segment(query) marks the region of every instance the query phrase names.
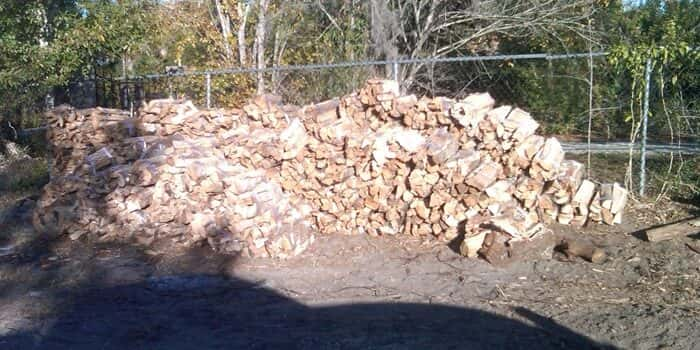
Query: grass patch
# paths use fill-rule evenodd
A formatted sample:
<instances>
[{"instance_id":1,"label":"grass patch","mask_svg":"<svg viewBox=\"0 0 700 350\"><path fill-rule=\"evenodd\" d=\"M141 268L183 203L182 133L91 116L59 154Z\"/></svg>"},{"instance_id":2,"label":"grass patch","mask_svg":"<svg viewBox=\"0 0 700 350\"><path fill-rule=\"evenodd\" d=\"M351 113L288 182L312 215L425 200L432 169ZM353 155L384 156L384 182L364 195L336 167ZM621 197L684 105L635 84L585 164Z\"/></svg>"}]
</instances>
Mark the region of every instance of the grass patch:
<instances>
[{"instance_id":1,"label":"grass patch","mask_svg":"<svg viewBox=\"0 0 700 350\"><path fill-rule=\"evenodd\" d=\"M41 158L30 158L28 159L16 160L4 165L0 171L0 191L5 192L15 192L31 190L37 190L49 182L49 176L47 163L45 159Z\"/></svg>"},{"instance_id":2,"label":"grass patch","mask_svg":"<svg viewBox=\"0 0 700 350\"><path fill-rule=\"evenodd\" d=\"M695 205L693 206L700 207L700 157L673 157L667 156L662 158L656 157L648 159L648 185L652 191L650 194L656 197L661 197L665 196L675 201Z\"/></svg>"},{"instance_id":3,"label":"grass patch","mask_svg":"<svg viewBox=\"0 0 700 350\"><path fill-rule=\"evenodd\" d=\"M667 154L653 154L646 157L646 194L650 199L663 198L700 207L700 156L683 156ZM593 154L591 158L591 178L601 182L615 182L624 183L625 175L628 165L628 155L619 153L613 154ZM633 191L638 193L640 177L640 163L639 154L635 154L633 161ZM571 154L566 157L586 164L586 154Z\"/></svg>"}]
</instances>

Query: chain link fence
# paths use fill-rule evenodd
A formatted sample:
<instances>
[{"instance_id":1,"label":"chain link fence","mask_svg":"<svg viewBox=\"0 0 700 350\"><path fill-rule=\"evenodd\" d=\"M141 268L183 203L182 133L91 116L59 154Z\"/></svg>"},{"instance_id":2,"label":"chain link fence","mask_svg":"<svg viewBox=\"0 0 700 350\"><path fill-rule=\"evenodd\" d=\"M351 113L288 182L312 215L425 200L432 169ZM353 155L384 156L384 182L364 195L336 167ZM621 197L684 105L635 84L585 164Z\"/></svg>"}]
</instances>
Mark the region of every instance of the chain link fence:
<instances>
[{"instance_id":1,"label":"chain link fence","mask_svg":"<svg viewBox=\"0 0 700 350\"><path fill-rule=\"evenodd\" d=\"M208 70L184 70L180 67L170 67L167 72L128 77L103 77L86 80L75 85L67 101L77 107L101 106L135 111L144 101L167 97L192 99L196 105L213 108L238 106L255 93L256 81L262 77L266 91L280 95L287 103L302 104L317 102L358 90L370 76L400 80L405 92L459 98L473 92L487 91L501 104L510 104L528 110L541 124L545 134L559 136L568 152L581 153L640 152L632 166L639 175L639 193L645 193L647 153L686 154L700 154L697 131L700 127L700 91L676 91L673 99L664 98L665 87L653 87L650 68L644 86L650 87L642 97L643 109L637 137L634 143L629 142L635 124L628 122L630 107L635 97L630 94L629 83L607 66L606 51L558 54L536 53L532 54L413 59L400 59L389 61L365 61L267 67L262 69L250 68L235 68ZM671 123L671 114L676 121Z\"/></svg>"}]
</instances>

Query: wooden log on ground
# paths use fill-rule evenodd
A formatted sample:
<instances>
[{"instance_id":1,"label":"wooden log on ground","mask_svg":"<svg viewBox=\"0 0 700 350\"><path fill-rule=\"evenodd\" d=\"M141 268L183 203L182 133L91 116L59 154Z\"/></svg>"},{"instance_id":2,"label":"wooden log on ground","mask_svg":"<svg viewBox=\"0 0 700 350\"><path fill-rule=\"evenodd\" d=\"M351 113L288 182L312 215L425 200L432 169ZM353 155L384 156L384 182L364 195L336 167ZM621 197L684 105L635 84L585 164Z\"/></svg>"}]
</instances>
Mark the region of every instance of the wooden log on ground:
<instances>
[{"instance_id":1,"label":"wooden log on ground","mask_svg":"<svg viewBox=\"0 0 700 350\"><path fill-rule=\"evenodd\" d=\"M605 261L607 257L605 252L591 243L582 239L564 239L558 244L557 249L566 254L569 259L576 257L580 257L590 262L599 264Z\"/></svg>"},{"instance_id":2,"label":"wooden log on ground","mask_svg":"<svg viewBox=\"0 0 700 350\"><path fill-rule=\"evenodd\" d=\"M677 222L660 226L647 229L643 231L646 239L650 242L658 242L673 239L677 237L686 236L700 232L700 218L692 218Z\"/></svg>"}]
</instances>

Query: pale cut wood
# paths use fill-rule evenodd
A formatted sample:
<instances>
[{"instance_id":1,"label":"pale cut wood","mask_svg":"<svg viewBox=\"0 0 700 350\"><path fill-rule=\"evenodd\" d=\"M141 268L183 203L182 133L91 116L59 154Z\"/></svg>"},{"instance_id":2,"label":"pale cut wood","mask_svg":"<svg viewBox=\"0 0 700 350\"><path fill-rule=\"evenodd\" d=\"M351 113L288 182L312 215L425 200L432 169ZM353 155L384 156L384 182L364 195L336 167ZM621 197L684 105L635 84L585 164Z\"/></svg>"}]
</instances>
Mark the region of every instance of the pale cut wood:
<instances>
[{"instance_id":1,"label":"pale cut wood","mask_svg":"<svg viewBox=\"0 0 700 350\"><path fill-rule=\"evenodd\" d=\"M622 221L623 212L628 200L628 191L618 183L613 184L612 204L610 210L614 216L613 220L613 224L620 224Z\"/></svg>"},{"instance_id":2,"label":"pale cut wood","mask_svg":"<svg viewBox=\"0 0 700 350\"><path fill-rule=\"evenodd\" d=\"M287 257L298 254L312 242L315 233L385 235L406 234L449 241L464 237L483 236L483 244L463 248L467 255L480 254L491 261L510 258L512 248L542 230L542 221L583 224L588 221L620 222L627 195L619 185L606 186L601 192L580 193L582 164L565 160L557 140L536 135L537 122L525 111L507 106L496 107L489 94L473 94L458 102L444 97L400 96L397 82L375 79L353 94L303 107L284 105L278 96L259 96L235 110L200 110L187 100L164 100L148 102L132 120L127 113L96 109L88 113L68 108L52 112L49 135L56 154L57 172L74 177L53 178L39 201L37 223L45 226L65 203L76 203L75 215L65 216L59 224L61 232L73 232L75 238L94 235L100 239L134 239L144 245L162 238L187 247L206 242L218 251L254 256ZM87 158L107 146L113 158L107 163L100 157Z\"/></svg>"},{"instance_id":3,"label":"pale cut wood","mask_svg":"<svg viewBox=\"0 0 700 350\"><path fill-rule=\"evenodd\" d=\"M442 164L455 155L459 149L459 145L458 140L453 137L447 130L446 128L441 128L434 131L427 140L427 149L428 155L432 157L433 162L437 164Z\"/></svg>"},{"instance_id":4,"label":"pale cut wood","mask_svg":"<svg viewBox=\"0 0 700 350\"><path fill-rule=\"evenodd\" d=\"M487 160L482 162L475 170L470 173L466 180L466 183L480 191L482 191L494 182L499 178L503 171L503 167L499 164L489 160Z\"/></svg>"},{"instance_id":5,"label":"pale cut wood","mask_svg":"<svg viewBox=\"0 0 700 350\"><path fill-rule=\"evenodd\" d=\"M462 126L468 130L468 133L476 129L478 124L494 106L495 100L487 93L469 94L466 98L454 104L450 112L451 116Z\"/></svg>"},{"instance_id":6,"label":"pale cut wood","mask_svg":"<svg viewBox=\"0 0 700 350\"><path fill-rule=\"evenodd\" d=\"M394 116L397 117L407 114L409 110L415 107L418 101L417 97L412 94L410 95L402 96L397 98L393 100L393 108L392 112L394 112Z\"/></svg>"},{"instance_id":7,"label":"pale cut wood","mask_svg":"<svg viewBox=\"0 0 700 350\"><path fill-rule=\"evenodd\" d=\"M503 123L502 139L511 138L516 142L520 142L533 135L539 127L539 124L532 118L530 114L518 108L516 108L511 111L506 119Z\"/></svg>"},{"instance_id":8,"label":"pale cut wood","mask_svg":"<svg viewBox=\"0 0 700 350\"><path fill-rule=\"evenodd\" d=\"M700 218L692 218L669 224L644 230L645 237L650 242L658 242L672 239L677 237L689 235L700 232Z\"/></svg>"},{"instance_id":9,"label":"pale cut wood","mask_svg":"<svg viewBox=\"0 0 700 350\"><path fill-rule=\"evenodd\" d=\"M471 258L474 258L478 256L478 251L482 248L485 237L488 231L484 230L480 232L473 235L465 236L460 246L460 253L464 256Z\"/></svg>"},{"instance_id":10,"label":"pale cut wood","mask_svg":"<svg viewBox=\"0 0 700 350\"><path fill-rule=\"evenodd\" d=\"M592 199L595 193L595 184L591 181L587 180L583 180L571 201L572 205L578 207L582 207L587 208L591 202Z\"/></svg>"},{"instance_id":11,"label":"pale cut wood","mask_svg":"<svg viewBox=\"0 0 700 350\"><path fill-rule=\"evenodd\" d=\"M572 160L565 160L561 162L559 169L559 173L553 184L558 190L562 190L566 193L572 195L577 191L583 179L584 167L582 163Z\"/></svg>"},{"instance_id":12,"label":"pale cut wood","mask_svg":"<svg viewBox=\"0 0 700 350\"><path fill-rule=\"evenodd\" d=\"M530 170L530 175L536 178L540 178L546 181L552 180L556 177L560 165L564 157L564 152L560 144L556 138L548 138L545 142L541 150L534 156L532 163L532 167Z\"/></svg>"},{"instance_id":13,"label":"pale cut wood","mask_svg":"<svg viewBox=\"0 0 700 350\"><path fill-rule=\"evenodd\" d=\"M515 149L515 153L516 157L515 163L522 169L527 169L530 167L532 159L540 152L545 143L545 138L539 135L531 135L523 140Z\"/></svg>"},{"instance_id":14,"label":"pale cut wood","mask_svg":"<svg viewBox=\"0 0 700 350\"><path fill-rule=\"evenodd\" d=\"M327 124L339 118L338 112L338 108L340 105L340 100L336 98L334 99L328 100L317 104L304 107L304 114L310 118L312 118L317 123L322 125Z\"/></svg>"}]
</instances>

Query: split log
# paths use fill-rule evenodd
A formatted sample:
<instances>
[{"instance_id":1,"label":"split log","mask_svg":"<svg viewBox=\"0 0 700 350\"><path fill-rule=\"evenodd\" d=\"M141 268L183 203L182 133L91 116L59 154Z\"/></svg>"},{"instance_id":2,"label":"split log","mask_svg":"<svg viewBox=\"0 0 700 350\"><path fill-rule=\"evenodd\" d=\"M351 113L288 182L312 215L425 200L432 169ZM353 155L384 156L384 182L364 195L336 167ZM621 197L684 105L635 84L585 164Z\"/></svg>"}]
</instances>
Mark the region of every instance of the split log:
<instances>
[{"instance_id":1,"label":"split log","mask_svg":"<svg viewBox=\"0 0 700 350\"><path fill-rule=\"evenodd\" d=\"M510 238L505 234L491 231L486 233L483 243L483 247L479 249L478 254L491 264L497 265L501 265L507 262L510 257L510 252L507 243Z\"/></svg>"},{"instance_id":2,"label":"split log","mask_svg":"<svg viewBox=\"0 0 700 350\"><path fill-rule=\"evenodd\" d=\"M470 173L466 180L466 183L480 191L484 190L490 185L494 182L502 175L503 169L502 165L492 161L486 160L481 163L475 170Z\"/></svg>"},{"instance_id":3,"label":"split log","mask_svg":"<svg viewBox=\"0 0 700 350\"><path fill-rule=\"evenodd\" d=\"M113 158L112 152L107 147L103 147L96 152L91 154L86 157L86 162L90 167L92 171L97 171L102 169L112 164Z\"/></svg>"},{"instance_id":4,"label":"split log","mask_svg":"<svg viewBox=\"0 0 700 350\"><path fill-rule=\"evenodd\" d=\"M658 242L672 239L676 237L694 234L700 232L700 218L691 218L693 219L688 219L678 222L644 230L644 235L649 242Z\"/></svg>"},{"instance_id":5,"label":"split log","mask_svg":"<svg viewBox=\"0 0 700 350\"><path fill-rule=\"evenodd\" d=\"M478 93L476 94L472 94L455 104L450 112L451 116L462 126L467 129L467 133L474 137L478 124L494 106L495 100L487 93Z\"/></svg>"},{"instance_id":6,"label":"split log","mask_svg":"<svg viewBox=\"0 0 700 350\"><path fill-rule=\"evenodd\" d=\"M471 258L474 258L478 256L478 251L482 248L487 232L488 231L482 231L474 235L465 236L460 246L460 253L464 256Z\"/></svg>"},{"instance_id":7,"label":"split log","mask_svg":"<svg viewBox=\"0 0 700 350\"><path fill-rule=\"evenodd\" d=\"M537 153L533 159L532 166L530 169L530 176L546 181L553 180L558 173L559 168L564 156L564 152L558 140L554 138L548 138L545 142L541 150Z\"/></svg>"}]
</instances>

